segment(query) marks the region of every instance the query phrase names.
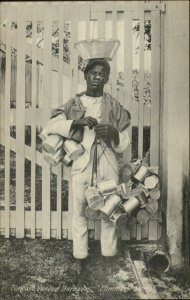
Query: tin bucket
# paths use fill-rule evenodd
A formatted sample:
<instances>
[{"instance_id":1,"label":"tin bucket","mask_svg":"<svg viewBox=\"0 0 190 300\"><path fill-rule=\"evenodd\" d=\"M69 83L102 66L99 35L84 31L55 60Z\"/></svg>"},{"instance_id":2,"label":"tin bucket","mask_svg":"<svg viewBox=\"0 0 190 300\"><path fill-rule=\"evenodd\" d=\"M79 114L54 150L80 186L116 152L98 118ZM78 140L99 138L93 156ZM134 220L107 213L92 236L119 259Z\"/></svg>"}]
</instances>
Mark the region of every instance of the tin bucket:
<instances>
[{"instance_id":1,"label":"tin bucket","mask_svg":"<svg viewBox=\"0 0 190 300\"><path fill-rule=\"evenodd\" d=\"M87 201L90 208L94 210L100 210L104 205L104 200L102 195L101 195L99 190L95 187L89 187L85 192L85 196Z\"/></svg>"},{"instance_id":2,"label":"tin bucket","mask_svg":"<svg viewBox=\"0 0 190 300\"><path fill-rule=\"evenodd\" d=\"M86 216L91 220L93 221L98 220L100 220L100 211L98 210L94 210L92 209L88 206L86 206L85 211Z\"/></svg>"},{"instance_id":3,"label":"tin bucket","mask_svg":"<svg viewBox=\"0 0 190 300\"><path fill-rule=\"evenodd\" d=\"M65 155L62 160L63 163L67 166L69 166L70 165L72 161L68 155L69 154L65 154Z\"/></svg>"},{"instance_id":4,"label":"tin bucket","mask_svg":"<svg viewBox=\"0 0 190 300\"><path fill-rule=\"evenodd\" d=\"M91 39L87 40L83 40L75 43L74 45L80 55L83 59L84 60L99 58L103 58L107 60L112 60L120 44L119 40L111 39Z\"/></svg>"},{"instance_id":5,"label":"tin bucket","mask_svg":"<svg viewBox=\"0 0 190 300\"><path fill-rule=\"evenodd\" d=\"M71 160L75 160L81 155L84 153L84 148L80 145L82 144L79 144L74 141L70 140L66 140L63 145L64 149L68 155Z\"/></svg>"},{"instance_id":6,"label":"tin bucket","mask_svg":"<svg viewBox=\"0 0 190 300\"><path fill-rule=\"evenodd\" d=\"M46 152L54 154L57 153L57 152L61 147L63 143L63 140L60 136L56 135L49 135L43 143L43 147Z\"/></svg>"},{"instance_id":7,"label":"tin bucket","mask_svg":"<svg viewBox=\"0 0 190 300\"><path fill-rule=\"evenodd\" d=\"M169 270L170 266L170 260L169 255L164 252L160 250L157 250L150 258L148 262L150 267L156 271L161 272L167 272Z\"/></svg>"},{"instance_id":8,"label":"tin bucket","mask_svg":"<svg viewBox=\"0 0 190 300\"><path fill-rule=\"evenodd\" d=\"M103 195L108 195L113 193L117 191L117 185L115 179L107 179L109 180L105 180L98 182L98 187Z\"/></svg>"},{"instance_id":9,"label":"tin bucket","mask_svg":"<svg viewBox=\"0 0 190 300\"><path fill-rule=\"evenodd\" d=\"M59 148L61 149L56 152L58 153L53 154L45 152L44 154L44 158L48 164L53 165L51 166L56 166L62 159L62 148Z\"/></svg>"},{"instance_id":10,"label":"tin bucket","mask_svg":"<svg viewBox=\"0 0 190 300\"><path fill-rule=\"evenodd\" d=\"M132 196L126 201L126 202L121 205L122 207L129 216L130 216L133 211L137 208L139 207L140 203L138 199L136 197Z\"/></svg>"},{"instance_id":11,"label":"tin bucket","mask_svg":"<svg viewBox=\"0 0 190 300\"><path fill-rule=\"evenodd\" d=\"M119 196L117 195L111 195L106 201L104 206L100 209L102 218L103 220L107 221L112 214L120 204L121 202L121 200Z\"/></svg>"},{"instance_id":12,"label":"tin bucket","mask_svg":"<svg viewBox=\"0 0 190 300\"><path fill-rule=\"evenodd\" d=\"M144 181L144 183L145 187L151 190L152 189L156 187L159 181L159 179L157 175L151 175L147 177L146 177Z\"/></svg>"},{"instance_id":13,"label":"tin bucket","mask_svg":"<svg viewBox=\"0 0 190 300\"><path fill-rule=\"evenodd\" d=\"M149 170L144 165L140 165L137 169L133 175L133 179L137 182L139 182L143 183L146 177L149 173Z\"/></svg>"},{"instance_id":14,"label":"tin bucket","mask_svg":"<svg viewBox=\"0 0 190 300\"><path fill-rule=\"evenodd\" d=\"M109 220L115 225L118 230L120 230L125 227L126 227L128 219L127 220L127 215L125 214L120 210L116 210L112 215L110 219Z\"/></svg>"},{"instance_id":15,"label":"tin bucket","mask_svg":"<svg viewBox=\"0 0 190 300\"><path fill-rule=\"evenodd\" d=\"M138 200L140 204L140 206L141 208L146 207L147 203L147 199L144 193L145 192L141 192L140 194L135 197L138 199Z\"/></svg>"}]
</instances>

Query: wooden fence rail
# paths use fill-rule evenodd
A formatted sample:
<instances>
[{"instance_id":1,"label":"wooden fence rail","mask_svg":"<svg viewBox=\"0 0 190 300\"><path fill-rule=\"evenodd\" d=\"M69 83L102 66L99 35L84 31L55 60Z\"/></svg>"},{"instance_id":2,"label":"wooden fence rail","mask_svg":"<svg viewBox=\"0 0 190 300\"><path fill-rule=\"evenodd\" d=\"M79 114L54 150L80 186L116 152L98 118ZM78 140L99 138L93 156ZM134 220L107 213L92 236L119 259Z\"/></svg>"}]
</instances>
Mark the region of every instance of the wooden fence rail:
<instances>
[{"instance_id":1,"label":"wooden fence rail","mask_svg":"<svg viewBox=\"0 0 190 300\"><path fill-rule=\"evenodd\" d=\"M108 37L118 38L121 42L121 46L111 65L110 83L105 89L118 99L132 113L132 126L128 129L132 141L133 137L133 129L138 128L137 143L138 155L142 158L144 152L143 145L145 144L144 129L150 127L150 149L151 165L159 166L159 116L160 94L160 22L161 4L157 1L152 1L148 3L132 1L108 2L67 2L1 3L1 66L5 64L5 72L1 67L1 77L3 84L1 91L1 144L4 148L5 165L4 174L4 198L1 202L0 208L0 233L7 238L13 235L20 239L26 236L32 238L39 236L45 239L53 237L58 239L65 238L72 239L71 221L72 207L72 197L70 185L69 190L68 211L62 211L62 185L63 179L70 180L70 170L60 164L56 167L52 168L44 161L41 153L37 150L36 129L45 124L49 118L51 109L56 106L62 104L70 97L85 88L85 84L82 71L78 67L78 57L73 43L81 39ZM160 238L161 230L160 212L144 226L139 225L134 218L130 225L122 230L122 238L126 240L156 240ZM149 72L151 76L151 103L144 103L145 77L147 70L145 55L144 44L145 29L144 21L151 21L151 55L151 68ZM10 160L12 150L16 155L16 210L10 210ZM38 164L42 170L42 207L41 211L36 211L36 168ZM26 159L31 162L30 179L30 191L31 195L30 210L25 210L25 175ZM56 174L56 211L51 211L51 174ZM52 29L55 23L57 27L58 45L58 52L56 56L52 54ZM93 234L95 239L99 239L100 231L100 221L89 222L89 229ZM135 98L133 86L133 72L137 68L138 86L139 96ZM31 145L25 145L25 126L31 126ZM26 38L26 27L29 21L32 25L31 37ZM139 23L139 36L137 33L135 41L133 30L134 22ZM134 150L131 145L126 154L127 160L131 160ZM16 127L16 138L11 137L10 132L11 125ZM123 73L122 85L118 86L118 73ZM62 60L66 50L69 57L69 61ZM39 37L40 33L42 42L39 48ZM42 26L41 32L39 33L39 21ZM31 62L26 62L26 54ZM65 48L66 38L68 49ZM133 43L137 43L136 50ZM16 29L11 25L16 24ZM66 23L69 29L65 29ZM13 49L15 54L13 59ZM138 54L134 55L135 50Z\"/></svg>"}]
</instances>

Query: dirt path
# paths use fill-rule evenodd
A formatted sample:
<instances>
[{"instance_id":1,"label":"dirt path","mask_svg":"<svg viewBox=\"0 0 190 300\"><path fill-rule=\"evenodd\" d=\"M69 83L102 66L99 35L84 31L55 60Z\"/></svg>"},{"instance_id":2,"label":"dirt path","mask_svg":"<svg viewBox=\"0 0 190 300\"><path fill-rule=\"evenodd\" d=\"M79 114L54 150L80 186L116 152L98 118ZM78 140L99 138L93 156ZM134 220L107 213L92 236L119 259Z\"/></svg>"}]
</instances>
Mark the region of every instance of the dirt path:
<instances>
[{"instance_id":1,"label":"dirt path","mask_svg":"<svg viewBox=\"0 0 190 300\"><path fill-rule=\"evenodd\" d=\"M66 299L70 300L75 299L96 300L113 299L143 299L142 289L137 281L129 260L124 254L122 248L116 260L114 274L108 275L101 258L99 242L90 241L90 254L87 266L83 274L79 277L73 274L71 267L73 262L72 251L72 242L64 240L61 241L53 240L46 241L37 239L33 240L22 240L14 239L6 240L2 238L0 241L0 255L1 259L0 268L0 281L1 290L0 295L2 300L19 299L41 299L45 300L60 299ZM178 295L180 299L186 294L179 294L179 287L178 289ZM157 284L159 279L157 278Z\"/></svg>"}]
</instances>

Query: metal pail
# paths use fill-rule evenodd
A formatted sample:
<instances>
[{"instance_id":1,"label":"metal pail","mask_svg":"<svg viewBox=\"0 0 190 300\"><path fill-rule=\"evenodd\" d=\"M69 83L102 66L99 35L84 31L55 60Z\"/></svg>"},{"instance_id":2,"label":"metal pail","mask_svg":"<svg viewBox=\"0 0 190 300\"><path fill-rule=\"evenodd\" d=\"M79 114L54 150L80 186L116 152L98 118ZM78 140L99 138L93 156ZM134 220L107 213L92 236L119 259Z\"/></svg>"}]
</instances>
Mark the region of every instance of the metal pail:
<instances>
[{"instance_id":1,"label":"metal pail","mask_svg":"<svg viewBox=\"0 0 190 300\"><path fill-rule=\"evenodd\" d=\"M117 191L117 185L115 179L107 179L109 180L105 180L98 182L98 187L103 195L107 194L111 194Z\"/></svg>"},{"instance_id":2,"label":"metal pail","mask_svg":"<svg viewBox=\"0 0 190 300\"><path fill-rule=\"evenodd\" d=\"M98 210L102 208L104 205L104 200L102 195L101 195L99 190L95 187L89 187L85 192L85 196L87 201L90 208L94 210Z\"/></svg>"},{"instance_id":3,"label":"metal pail","mask_svg":"<svg viewBox=\"0 0 190 300\"><path fill-rule=\"evenodd\" d=\"M60 136L56 135L49 135L43 143L43 147L46 152L54 154L57 153L57 152L61 147L63 143L63 140Z\"/></svg>"},{"instance_id":4,"label":"metal pail","mask_svg":"<svg viewBox=\"0 0 190 300\"><path fill-rule=\"evenodd\" d=\"M144 184L146 188L151 189L155 188L157 185L159 181L159 179L157 175L151 175L147 177L146 177L144 181Z\"/></svg>"},{"instance_id":5,"label":"metal pail","mask_svg":"<svg viewBox=\"0 0 190 300\"><path fill-rule=\"evenodd\" d=\"M145 192L141 192L140 194L135 197L138 199L138 200L140 204L141 209L142 208L146 206L147 204L147 199L144 193Z\"/></svg>"},{"instance_id":6,"label":"metal pail","mask_svg":"<svg viewBox=\"0 0 190 300\"><path fill-rule=\"evenodd\" d=\"M161 272L167 272L169 270L170 266L170 260L169 255L164 252L160 250L158 250L150 257L149 262L149 267L150 267L156 271Z\"/></svg>"},{"instance_id":7,"label":"metal pail","mask_svg":"<svg viewBox=\"0 0 190 300\"><path fill-rule=\"evenodd\" d=\"M49 153L45 152L44 154L44 158L50 165L55 166L62 160L63 153L62 152L62 148L59 149L61 150L59 150L54 154Z\"/></svg>"},{"instance_id":8,"label":"metal pail","mask_svg":"<svg viewBox=\"0 0 190 300\"><path fill-rule=\"evenodd\" d=\"M65 155L62 160L62 161L66 166L70 166L69 165L72 161L68 155L69 154L65 154Z\"/></svg>"},{"instance_id":9,"label":"metal pail","mask_svg":"<svg viewBox=\"0 0 190 300\"><path fill-rule=\"evenodd\" d=\"M112 215L110 219L111 222L116 226L118 230L120 230L127 225L127 220L128 222L127 215L125 214L120 210L116 210Z\"/></svg>"},{"instance_id":10,"label":"metal pail","mask_svg":"<svg viewBox=\"0 0 190 300\"><path fill-rule=\"evenodd\" d=\"M64 149L68 155L71 160L76 160L80 155L84 153L84 148L80 145L82 144L79 144L74 141L70 140L66 140L63 145Z\"/></svg>"},{"instance_id":11,"label":"metal pail","mask_svg":"<svg viewBox=\"0 0 190 300\"><path fill-rule=\"evenodd\" d=\"M131 214L135 209L139 207L140 203L138 199L136 197L132 196L126 201L126 202L121 205L122 207L128 215L132 215Z\"/></svg>"},{"instance_id":12,"label":"metal pail","mask_svg":"<svg viewBox=\"0 0 190 300\"><path fill-rule=\"evenodd\" d=\"M112 214L119 205L120 205L121 201L120 197L117 195L112 195L106 199L105 204L100 210L101 211L101 215L103 220L107 221Z\"/></svg>"},{"instance_id":13,"label":"metal pail","mask_svg":"<svg viewBox=\"0 0 190 300\"><path fill-rule=\"evenodd\" d=\"M135 181L143 183L147 175L149 174L149 170L144 165L140 165L137 169L133 175L133 178Z\"/></svg>"}]
</instances>

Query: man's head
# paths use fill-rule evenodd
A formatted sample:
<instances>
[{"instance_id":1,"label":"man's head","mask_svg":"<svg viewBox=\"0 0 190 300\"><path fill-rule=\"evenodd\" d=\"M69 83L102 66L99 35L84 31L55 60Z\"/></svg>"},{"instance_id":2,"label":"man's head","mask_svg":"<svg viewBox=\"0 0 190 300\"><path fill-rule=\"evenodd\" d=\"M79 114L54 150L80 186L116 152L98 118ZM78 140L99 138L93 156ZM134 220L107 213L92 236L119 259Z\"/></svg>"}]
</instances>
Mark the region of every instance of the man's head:
<instances>
[{"instance_id":1,"label":"man's head","mask_svg":"<svg viewBox=\"0 0 190 300\"><path fill-rule=\"evenodd\" d=\"M109 79L110 69L109 63L105 60L103 59L90 59L84 71L84 77L87 83L87 90L97 93L95 92L103 92L104 85L108 82Z\"/></svg>"}]
</instances>

